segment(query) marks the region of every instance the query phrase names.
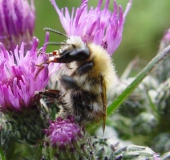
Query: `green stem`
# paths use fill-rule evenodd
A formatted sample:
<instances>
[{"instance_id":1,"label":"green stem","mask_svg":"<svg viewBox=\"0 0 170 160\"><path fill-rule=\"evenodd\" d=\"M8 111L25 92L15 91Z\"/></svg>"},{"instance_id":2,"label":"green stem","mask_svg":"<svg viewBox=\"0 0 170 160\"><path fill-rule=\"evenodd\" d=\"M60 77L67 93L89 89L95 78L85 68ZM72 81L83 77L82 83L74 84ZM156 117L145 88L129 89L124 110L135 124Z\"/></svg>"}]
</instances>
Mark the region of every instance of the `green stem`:
<instances>
[{"instance_id":1,"label":"green stem","mask_svg":"<svg viewBox=\"0 0 170 160\"><path fill-rule=\"evenodd\" d=\"M5 157L2 147L0 145L0 152L1 158L2 160L6 160Z\"/></svg>"},{"instance_id":2,"label":"green stem","mask_svg":"<svg viewBox=\"0 0 170 160\"><path fill-rule=\"evenodd\" d=\"M167 47L153 58L144 69L140 72L132 83L121 93L107 109L107 115L109 115L115 111L124 101L133 91L140 83L152 70L160 61L168 55L170 54L170 45Z\"/></svg>"}]
</instances>

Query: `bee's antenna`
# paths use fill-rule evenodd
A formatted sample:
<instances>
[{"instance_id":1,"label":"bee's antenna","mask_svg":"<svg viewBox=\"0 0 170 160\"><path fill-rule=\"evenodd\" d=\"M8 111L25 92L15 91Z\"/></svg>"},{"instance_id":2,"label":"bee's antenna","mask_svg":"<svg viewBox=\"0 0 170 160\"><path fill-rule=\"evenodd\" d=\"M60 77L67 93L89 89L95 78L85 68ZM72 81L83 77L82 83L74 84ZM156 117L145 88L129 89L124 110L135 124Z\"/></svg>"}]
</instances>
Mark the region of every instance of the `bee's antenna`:
<instances>
[{"instance_id":1,"label":"bee's antenna","mask_svg":"<svg viewBox=\"0 0 170 160\"><path fill-rule=\"evenodd\" d=\"M68 45L66 43L60 42L47 42L46 45Z\"/></svg>"},{"instance_id":2,"label":"bee's antenna","mask_svg":"<svg viewBox=\"0 0 170 160\"><path fill-rule=\"evenodd\" d=\"M44 28L43 30L52 32L58 34L67 38L68 38L68 36L54 29L50 28Z\"/></svg>"}]
</instances>

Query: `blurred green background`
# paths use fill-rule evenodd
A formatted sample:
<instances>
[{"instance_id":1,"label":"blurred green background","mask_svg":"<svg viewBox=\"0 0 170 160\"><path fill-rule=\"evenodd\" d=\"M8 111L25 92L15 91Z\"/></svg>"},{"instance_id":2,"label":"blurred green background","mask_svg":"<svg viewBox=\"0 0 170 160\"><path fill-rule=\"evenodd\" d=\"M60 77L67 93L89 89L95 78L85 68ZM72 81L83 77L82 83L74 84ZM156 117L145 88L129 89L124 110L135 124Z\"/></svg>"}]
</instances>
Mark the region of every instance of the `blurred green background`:
<instances>
[{"instance_id":1,"label":"blurred green background","mask_svg":"<svg viewBox=\"0 0 170 160\"><path fill-rule=\"evenodd\" d=\"M122 42L118 49L115 52L113 56L114 62L116 66L117 73L120 75L126 67L130 61L134 59L137 55L140 59L140 66L139 70L149 62L154 56L157 52L159 45L161 39L164 33L170 26L170 0L133 0L132 8L127 16L126 21L124 27L123 37ZM44 27L48 27L53 28L59 31L64 33L64 30L62 28L58 19L58 16L55 11L49 0L45 0L41 1L35 0L36 14L37 18L36 19L35 34L40 40L40 46L44 43L45 33L43 30ZM72 7L77 7L81 4L81 0L56 0L59 7L62 8L66 6L71 10ZM64 38L60 36L55 34L51 34L50 41L55 41L60 42L64 40ZM123 9L125 10L126 5L128 2L128 0L117 0L118 4L122 5ZM98 1L99 0L89 0L89 6L96 6ZM57 48L57 46L49 46L47 51L50 52ZM110 5L110 9L113 10L113 4L111 0Z\"/></svg>"}]
</instances>

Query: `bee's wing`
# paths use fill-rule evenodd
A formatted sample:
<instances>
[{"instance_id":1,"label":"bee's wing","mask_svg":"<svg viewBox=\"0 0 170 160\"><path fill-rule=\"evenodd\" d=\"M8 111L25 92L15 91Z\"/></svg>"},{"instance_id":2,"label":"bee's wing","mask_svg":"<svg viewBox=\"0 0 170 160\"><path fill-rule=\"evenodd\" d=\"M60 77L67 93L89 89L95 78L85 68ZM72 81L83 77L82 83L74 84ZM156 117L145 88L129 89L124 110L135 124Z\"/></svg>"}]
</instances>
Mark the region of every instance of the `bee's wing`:
<instances>
[{"instance_id":1,"label":"bee's wing","mask_svg":"<svg viewBox=\"0 0 170 160\"><path fill-rule=\"evenodd\" d=\"M101 77L101 87L102 91L101 94L103 105L103 125L102 123L103 133L105 129L106 118L106 114L107 104L106 88L106 85L104 80L102 76Z\"/></svg>"}]
</instances>

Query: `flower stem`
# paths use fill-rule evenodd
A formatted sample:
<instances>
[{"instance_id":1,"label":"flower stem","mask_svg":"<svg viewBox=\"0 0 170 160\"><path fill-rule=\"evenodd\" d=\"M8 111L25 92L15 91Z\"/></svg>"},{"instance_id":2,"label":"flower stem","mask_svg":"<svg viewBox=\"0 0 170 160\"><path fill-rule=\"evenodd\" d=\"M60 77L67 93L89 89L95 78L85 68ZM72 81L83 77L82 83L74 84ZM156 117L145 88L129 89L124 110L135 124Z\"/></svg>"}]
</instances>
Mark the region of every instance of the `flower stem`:
<instances>
[{"instance_id":1,"label":"flower stem","mask_svg":"<svg viewBox=\"0 0 170 160\"><path fill-rule=\"evenodd\" d=\"M5 160L6 160L6 159L1 146L0 147L0 152L1 158L0 159Z\"/></svg>"},{"instance_id":2,"label":"flower stem","mask_svg":"<svg viewBox=\"0 0 170 160\"><path fill-rule=\"evenodd\" d=\"M133 91L147 75L151 72L154 67L155 69L155 66L157 66L159 62L165 58L166 56L170 54L170 45L167 47L154 57L148 64L137 76L133 82L118 96L115 100L107 109L107 115L109 115L116 110Z\"/></svg>"}]
</instances>

